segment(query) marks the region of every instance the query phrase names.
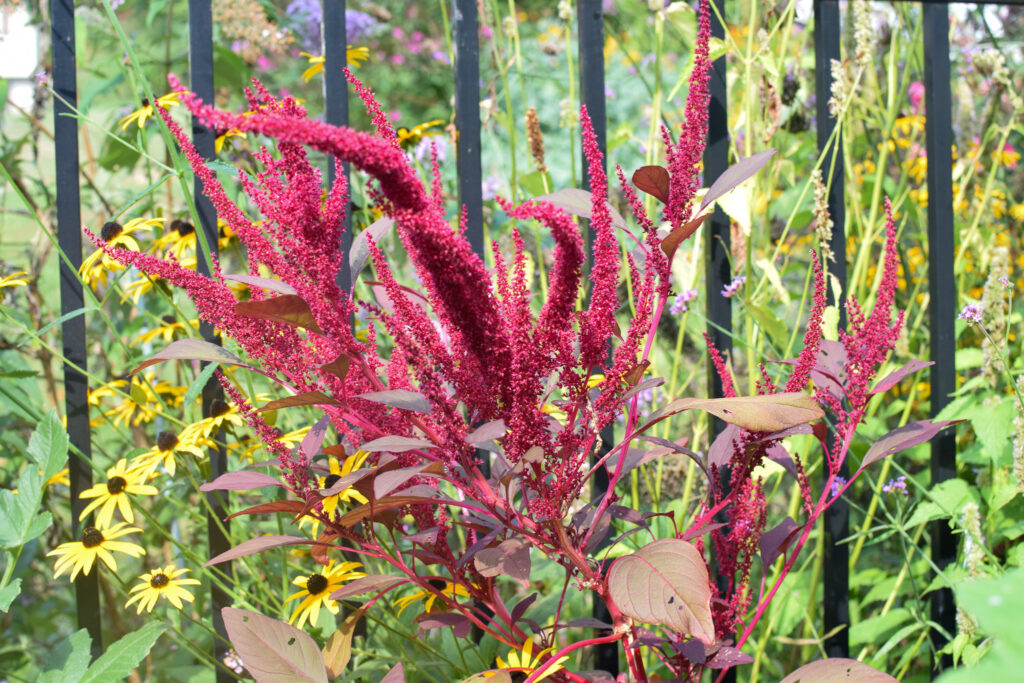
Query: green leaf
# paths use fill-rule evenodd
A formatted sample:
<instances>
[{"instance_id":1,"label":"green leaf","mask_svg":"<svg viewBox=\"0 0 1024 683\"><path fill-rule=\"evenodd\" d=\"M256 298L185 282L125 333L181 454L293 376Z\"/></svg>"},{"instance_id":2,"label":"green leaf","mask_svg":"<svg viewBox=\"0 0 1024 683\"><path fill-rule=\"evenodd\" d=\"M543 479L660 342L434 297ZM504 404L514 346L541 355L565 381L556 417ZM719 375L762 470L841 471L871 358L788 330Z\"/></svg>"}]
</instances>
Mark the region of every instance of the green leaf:
<instances>
[{"instance_id":1,"label":"green leaf","mask_svg":"<svg viewBox=\"0 0 1024 683\"><path fill-rule=\"evenodd\" d=\"M27 449L28 453L33 460L42 470L42 478L46 482L66 465L69 445L69 440L65 429L55 410L51 410L44 417L31 436Z\"/></svg>"},{"instance_id":2,"label":"green leaf","mask_svg":"<svg viewBox=\"0 0 1024 683\"><path fill-rule=\"evenodd\" d=\"M199 394L210 380L213 374L219 367L218 364L210 363L198 374L196 378L190 385L183 400L183 405L187 406L192 405Z\"/></svg>"},{"instance_id":3,"label":"green leaf","mask_svg":"<svg viewBox=\"0 0 1024 683\"><path fill-rule=\"evenodd\" d=\"M952 479L937 484L927 493L929 500L920 503L907 523L907 528L912 528L922 523L937 519L951 517L960 511L965 504L976 497L977 493L972 491L965 481L958 479Z\"/></svg>"},{"instance_id":4,"label":"green leaf","mask_svg":"<svg viewBox=\"0 0 1024 683\"><path fill-rule=\"evenodd\" d=\"M89 668L81 679L81 683L104 683L109 681L120 680L128 676L132 671L148 654L157 640L166 630L165 623L150 621L140 629L126 635L108 647L104 653Z\"/></svg>"},{"instance_id":5,"label":"green leaf","mask_svg":"<svg viewBox=\"0 0 1024 683\"><path fill-rule=\"evenodd\" d=\"M12 602L21 593L21 579L17 578L0 590L0 612L7 613Z\"/></svg>"},{"instance_id":6,"label":"green leaf","mask_svg":"<svg viewBox=\"0 0 1024 683\"><path fill-rule=\"evenodd\" d=\"M78 683L86 673L91 659L91 638L85 629L81 629L69 637L65 643L58 646L58 658L62 654L60 650L67 651L61 668L50 670L44 673L37 679L37 683ZM70 645L70 651L66 650Z\"/></svg>"},{"instance_id":7,"label":"green leaf","mask_svg":"<svg viewBox=\"0 0 1024 683\"><path fill-rule=\"evenodd\" d=\"M1015 404L1013 400L1004 398L995 406L987 405L975 411L970 420L976 435L984 448L992 457L995 462L999 455L1005 452L1009 452L1013 434L1013 422L1015 415Z\"/></svg>"},{"instance_id":8,"label":"green leaf","mask_svg":"<svg viewBox=\"0 0 1024 683\"><path fill-rule=\"evenodd\" d=\"M754 318L759 327L764 330L776 347L780 349L784 349L788 340L788 333L784 323L777 318L767 307L749 304L745 306Z\"/></svg>"},{"instance_id":9,"label":"green leaf","mask_svg":"<svg viewBox=\"0 0 1024 683\"><path fill-rule=\"evenodd\" d=\"M125 130L115 123L104 141L97 163L105 170L113 171L119 168L130 168L137 162L141 155L141 151L136 144L136 133L137 129L134 123Z\"/></svg>"},{"instance_id":10,"label":"green leaf","mask_svg":"<svg viewBox=\"0 0 1024 683\"><path fill-rule=\"evenodd\" d=\"M523 190L527 196L536 196L544 194L547 188L552 188L552 181L549 173L542 174L538 171L519 175L519 185Z\"/></svg>"},{"instance_id":11,"label":"green leaf","mask_svg":"<svg viewBox=\"0 0 1024 683\"><path fill-rule=\"evenodd\" d=\"M44 515L37 515L42 496L43 480L37 468L30 466L25 468L17 482L18 493L5 489L0 491L0 547L9 548L19 547L32 538L41 534L49 524L51 520L48 512ZM36 533L31 537L29 533Z\"/></svg>"}]
</instances>

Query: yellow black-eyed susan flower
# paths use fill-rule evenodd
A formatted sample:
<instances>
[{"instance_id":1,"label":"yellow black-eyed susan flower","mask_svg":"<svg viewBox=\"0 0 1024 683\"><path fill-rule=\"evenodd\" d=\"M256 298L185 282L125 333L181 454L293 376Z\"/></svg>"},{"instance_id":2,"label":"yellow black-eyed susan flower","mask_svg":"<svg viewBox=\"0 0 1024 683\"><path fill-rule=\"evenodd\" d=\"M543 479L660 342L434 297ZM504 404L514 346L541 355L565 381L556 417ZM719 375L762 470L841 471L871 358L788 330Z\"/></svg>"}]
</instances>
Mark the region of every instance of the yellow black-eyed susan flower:
<instances>
[{"instance_id":1,"label":"yellow black-eyed susan flower","mask_svg":"<svg viewBox=\"0 0 1024 683\"><path fill-rule=\"evenodd\" d=\"M79 494L81 499L96 498L84 508L79 517L80 521L97 508L101 508L97 516L97 526L103 528L110 524L115 508L119 510L125 521L131 523L135 520L128 495L155 495L159 492L155 487L145 484L147 474L139 470L128 470L126 459L122 458L111 468L107 470L107 481L95 485Z\"/></svg>"},{"instance_id":2,"label":"yellow black-eyed susan flower","mask_svg":"<svg viewBox=\"0 0 1024 683\"><path fill-rule=\"evenodd\" d=\"M19 271L0 278L0 289L8 287L27 286L29 282L27 275L24 271Z\"/></svg>"},{"instance_id":3,"label":"yellow black-eyed susan flower","mask_svg":"<svg viewBox=\"0 0 1024 683\"><path fill-rule=\"evenodd\" d=\"M247 138L247 134L242 130L235 128L230 128L218 134L215 140L215 153L219 154L222 150L227 140L233 137Z\"/></svg>"},{"instance_id":4,"label":"yellow black-eyed susan flower","mask_svg":"<svg viewBox=\"0 0 1024 683\"><path fill-rule=\"evenodd\" d=\"M411 594L398 599L395 604L399 607L397 614L400 615L408 606L421 599L425 599L424 612L430 612L434 604L439 598L436 592L421 589ZM454 600L456 596L471 597L465 586L448 581L444 581L439 579L433 579L431 583L437 582L437 586L441 594L448 598Z\"/></svg>"},{"instance_id":5,"label":"yellow black-eyed susan flower","mask_svg":"<svg viewBox=\"0 0 1024 683\"><path fill-rule=\"evenodd\" d=\"M338 459L330 456L329 463L330 474L325 477L321 478L321 488L329 489L342 478L360 468L365 462L369 454L367 451L360 450L346 458L343 463L339 463ZM325 513L329 519L333 519L334 514L339 504L351 500L364 504L368 502L364 496L351 486L339 492L323 499L322 504Z\"/></svg>"},{"instance_id":6,"label":"yellow black-eyed susan flower","mask_svg":"<svg viewBox=\"0 0 1024 683\"><path fill-rule=\"evenodd\" d=\"M301 55L307 57L309 66L302 74L302 78L307 82L324 69L325 57L315 55L305 52L300 52ZM346 61L348 66L353 67L358 67L361 62L368 60L369 56L369 49L365 47L348 46L346 52Z\"/></svg>"},{"instance_id":7,"label":"yellow black-eyed susan flower","mask_svg":"<svg viewBox=\"0 0 1024 683\"><path fill-rule=\"evenodd\" d=\"M190 426L198 431L205 437L210 438L227 424L242 428L244 424L240 412L236 406L218 398L213 401L210 408L210 416Z\"/></svg>"},{"instance_id":8,"label":"yellow black-eyed susan flower","mask_svg":"<svg viewBox=\"0 0 1024 683\"><path fill-rule=\"evenodd\" d=\"M345 583L366 576L365 572L357 571L362 565L357 562L338 562L332 561L319 573L296 577L292 583L302 589L287 598L284 603L301 598L300 602L293 612L288 623L296 625L300 630L307 620L313 625L317 623L321 607L326 608L332 615L339 612L338 602L328 597Z\"/></svg>"},{"instance_id":9,"label":"yellow black-eyed susan flower","mask_svg":"<svg viewBox=\"0 0 1024 683\"><path fill-rule=\"evenodd\" d=\"M158 435L155 444L147 451L132 459L131 471L136 471L147 477L162 465L169 475L174 476L176 469L176 453L189 453L198 458L203 458L203 447L214 447L213 442L202 436L201 431L187 427L179 432L171 431L161 431Z\"/></svg>"},{"instance_id":10,"label":"yellow black-eyed susan flower","mask_svg":"<svg viewBox=\"0 0 1024 683\"><path fill-rule=\"evenodd\" d=\"M178 320L175 316L167 315L161 318L161 324L150 330L144 332L131 341L130 347L141 343L149 343L159 338L166 343L188 336L186 332L186 323ZM195 330L199 330L199 324L198 317L187 321L189 326Z\"/></svg>"},{"instance_id":11,"label":"yellow black-eyed susan flower","mask_svg":"<svg viewBox=\"0 0 1024 683\"><path fill-rule=\"evenodd\" d=\"M47 554L47 556L57 556L54 579L70 569L70 581L74 581L80 571L85 575L89 574L93 565L98 557L112 571L117 571L116 561L112 553L119 552L134 557L139 557L145 554L145 549L133 543L115 540L126 535L141 532L140 528L128 526L124 521L109 528L99 529L95 527L86 527L82 532L82 540L62 544Z\"/></svg>"},{"instance_id":12,"label":"yellow black-eyed susan flower","mask_svg":"<svg viewBox=\"0 0 1024 683\"><path fill-rule=\"evenodd\" d=\"M144 608L148 613L152 611L159 598L163 597L172 603L179 610L183 609L183 600L191 603L194 599L192 594L182 586L201 584L198 580L190 578L176 578L190 570L186 568L178 569L175 564L170 564L165 567L143 574L139 577L140 583L132 588L130 592L135 593L125 604L125 609L137 601L137 614L141 614Z\"/></svg>"},{"instance_id":13,"label":"yellow black-eyed susan flower","mask_svg":"<svg viewBox=\"0 0 1024 683\"><path fill-rule=\"evenodd\" d=\"M120 247L134 251L140 251L140 246L133 233L143 230L149 230L163 223L164 218L134 218L122 225L115 221L107 221L100 230L100 237L111 247ZM79 269L79 273L85 283L91 286L98 282L105 284L108 272L123 270L124 266L112 258L101 249L97 249L85 259Z\"/></svg>"},{"instance_id":14,"label":"yellow black-eyed susan flower","mask_svg":"<svg viewBox=\"0 0 1024 683\"><path fill-rule=\"evenodd\" d=\"M510 651L505 662L500 656L495 659L501 670L519 671L526 674L532 673L542 665L545 656L554 650L550 647L539 651L535 656L533 653L534 641L529 637L519 649ZM563 656L545 668L543 674L534 680L542 680L564 668L562 664L570 658Z\"/></svg>"},{"instance_id":15,"label":"yellow black-eyed susan flower","mask_svg":"<svg viewBox=\"0 0 1024 683\"><path fill-rule=\"evenodd\" d=\"M115 380L91 393L89 400L91 404L98 405L100 392L120 400L119 404L103 412L104 416L116 425L134 426L151 421L163 412L164 406L175 407L181 405L187 388L164 380L156 381L154 373L147 373L143 376L134 375L130 385L125 380Z\"/></svg>"},{"instance_id":16,"label":"yellow black-eyed susan flower","mask_svg":"<svg viewBox=\"0 0 1024 683\"><path fill-rule=\"evenodd\" d=\"M438 128L446 123L442 120L433 120L431 121L419 124L411 128L401 127L396 130L396 134L400 145L404 150L408 151L414 148L424 137L437 136L442 134L443 130Z\"/></svg>"},{"instance_id":17,"label":"yellow black-eyed susan flower","mask_svg":"<svg viewBox=\"0 0 1024 683\"><path fill-rule=\"evenodd\" d=\"M148 98L142 98L142 107L121 119L118 123L124 131L130 126L132 122L136 122L140 129L143 127L148 119L152 118L155 112L154 105ZM156 105L166 110L179 104L180 93L173 92L157 98Z\"/></svg>"}]
</instances>

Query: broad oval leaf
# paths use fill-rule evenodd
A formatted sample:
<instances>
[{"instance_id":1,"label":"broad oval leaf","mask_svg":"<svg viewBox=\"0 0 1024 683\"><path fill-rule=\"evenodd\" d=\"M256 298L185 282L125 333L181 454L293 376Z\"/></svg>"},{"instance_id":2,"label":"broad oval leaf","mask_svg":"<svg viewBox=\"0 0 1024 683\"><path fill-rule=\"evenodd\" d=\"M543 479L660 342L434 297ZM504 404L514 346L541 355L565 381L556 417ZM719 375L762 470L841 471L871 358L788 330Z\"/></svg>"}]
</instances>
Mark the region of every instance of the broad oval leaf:
<instances>
[{"instance_id":1,"label":"broad oval leaf","mask_svg":"<svg viewBox=\"0 0 1024 683\"><path fill-rule=\"evenodd\" d=\"M287 545L312 545L313 542L306 538L290 536L271 535L258 537L249 539L207 561L203 566L207 567L227 561L253 554L269 549Z\"/></svg>"},{"instance_id":2,"label":"broad oval leaf","mask_svg":"<svg viewBox=\"0 0 1024 683\"><path fill-rule=\"evenodd\" d=\"M508 576L526 587L529 583L531 565L529 544L521 539L512 538L504 541L496 547L482 550L475 556L474 563L480 574L485 577L493 577L501 575Z\"/></svg>"},{"instance_id":3,"label":"broad oval leaf","mask_svg":"<svg viewBox=\"0 0 1024 683\"><path fill-rule=\"evenodd\" d=\"M781 683L831 683L841 681L855 681L859 683L888 683L897 681L897 679L857 660L838 658L829 658L810 663L801 667L784 678Z\"/></svg>"},{"instance_id":4,"label":"broad oval leaf","mask_svg":"<svg viewBox=\"0 0 1024 683\"><path fill-rule=\"evenodd\" d=\"M700 409L711 413L726 422L750 431L767 432L777 432L802 424L813 422L823 417L825 412L811 396L798 392L784 392L770 395L712 399L685 398L675 400L655 413L650 420L634 434L639 434L655 424L671 416L690 409Z\"/></svg>"},{"instance_id":5,"label":"broad oval leaf","mask_svg":"<svg viewBox=\"0 0 1024 683\"><path fill-rule=\"evenodd\" d=\"M690 634L708 644L714 642L715 634L710 608L711 590L707 567L699 551L689 542L670 538L652 542L631 555L623 556L613 563L607 577L609 596L623 613L640 622L666 626L679 633Z\"/></svg>"},{"instance_id":6,"label":"broad oval leaf","mask_svg":"<svg viewBox=\"0 0 1024 683\"><path fill-rule=\"evenodd\" d=\"M785 552L796 533L802 528L788 515L780 524L770 530L763 533L760 539L759 544L762 561L766 570L772 565L777 558Z\"/></svg>"},{"instance_id":7,"label":"broad oval leaf","mask_svg":"<svg viewBox=\"0 0 1024 683\"><path fill-rule=\"evenodd\" d=\"M337 401L323 392L317 391L311 391L273 400L267 403L256 410L257 413L291 407L314 405L338 405Z\"/></svg>"},{"instance_id":8,"label":"broad oval leaf","mask_svg":"<svg viewBox=\"0 0 1024 683\"><path fill-rule=\"evenodd\" d=\"M699 211L710 205L714 201L739 185L751 177L766 164L772 156L776 153L776 149L769 149L755 154L749 157L742 159L722 173L709 189L701 203Z\"/></svg>"},{"instance_id":9,"label":"broad oval leaf","mask_svg":"<svg viewBox=\"0 0 1024 683\"><path fill-rule=\"evenodd\" d=\"M466 439L467 443L474 444L478 444L504 437L507 430L505 423L502 418L482 424L467 435Z\"/></svg>"},{"instance_id":10,"label":"broad oval leaf","mask_svg":"<svg viewBox=\"0 0 1024 683\"><path fill-rule=\"evenodd\" d=\"M669 172L663 167L655 165L648 165L637 169L633 174L631 180L638 189L658 199L664 204L668 204L669 199L670 177Z\"/></svg>"},{"instance_id":11,"label":"broad oval leaf","mask_svg":"<svg viewBox=\"0 0 1024 683\"><path fill-rule=\"evenodd\" d=\"M868 393L872 395L885 392L894 386L901 380L908 375L916 372L924 368L934 365L933 361L927 362L915 359L910 361L900 368L892 372L876 384Z\"/></svg>"},{"instance_id":12,"label":"broad oval leaf","mask_svg":"<svg viewBox=\"0 0 1024 683\"><path fill-rule=\"evenodd\" d=\"M291 285L279 280L246 274L225 274L221 276L226 280L241 282L252 287L257 287L280 293L286 295L297 295L296 291Z\"/></svg>"},{"instance_id":13,"label":"broad oval leaf","mask_svg":"<svg viewBox=\"0 0 1024 683\"><path fill-rule=\"evenodd\" d=\"M316 323L307 303L300 296L293 294L288 294L260 301L251 301L236 303L234 312L239 315L278 322L297 327L301 327L318 334L323 334Z\"/></svg>"},{"instance_id":14,"label":"broad oval leaf","mask_svg":"<svg viewBox=\"0 0 1024 683\"><path fill-rule=\"evenodd\" d=\"M241 470L224 473L211 482L205 483L200 486L200 491L205 492L217 490L248 490L268 486L282 486L280 480L264 473L246 470Z\"/></svg>"},{"instance_id":15,"label":"broad oval leaf","mask_svg":"<svg viewBox=\"0 0 1024 683\"><path fill-rule=\"evenodd\" d=\"M396 436L385 436L362 444L361 449L371 452L387 451L396 453L411 450L427 448L433 448L434 444L432 442L422 439L410 437Z\"/></svg>"},{"instance_id":16,"label":"broad oval leaf","mask_svg":"<svg viewBox=\"0 0 1024 683\"><path fill-rule=\"evenodd\" d=\"M576 188L566 188L549 194L533 197L531 201L546 202L565 211L570 214L589 219L592 217L592 194L588 191ZM618 210L608 203L607 207L610 213L613 225L618 228L627 229L626 221Z\"/></svg>"},{"instance_id":17,"label":"broad oval leaf","mask_svg":"<svg viewBox=\"0 0 1024 683\"><path fill-rule=\"evenodd\" d=\"M221 364L235 365L251 369L251 367L229 351L218 345L199 339L191 339L176 340L143 362L130 373L134 374L145 368L166 360L196 360Z\"/></svg>"},{"instance_id":18,"label":"broad oval leaf","mask_svg":"<svg viewBox=\"0 0 1024 683\"><path fill-rule=\"evenodd\" d=\"M858 472L881 459L906 449L929 441L942 430L963 420L940 421L924 420L905 425L890 432L874 443L865 455Z\"/></svg>"},{"instance_id":19,"label":"broad oval leaf","mask_svg":"<svg viewBox=\"0 0 1024 683\"><path fill-rule=\"evenodd\" d=\"M327 683L328 678L322 655L315 642L308 634L286 623L246 610L226 607L221 610L226 630L233 647L245 664L246 669L258 682L279 683L298 683L302 682Z\"/></svg>"},{"instance_id":20,"label":"broad oval leaf","mask_svg":"<svg viewBox=\"0 0 1024 683\"><path fill-rule=\"evenodd\" d=\"M429 413L432 408L431 404L422 394L404 389L392 389L382 391L359 394L354 397L381 404L421 413Z\"/></svg>"}]
</instances>

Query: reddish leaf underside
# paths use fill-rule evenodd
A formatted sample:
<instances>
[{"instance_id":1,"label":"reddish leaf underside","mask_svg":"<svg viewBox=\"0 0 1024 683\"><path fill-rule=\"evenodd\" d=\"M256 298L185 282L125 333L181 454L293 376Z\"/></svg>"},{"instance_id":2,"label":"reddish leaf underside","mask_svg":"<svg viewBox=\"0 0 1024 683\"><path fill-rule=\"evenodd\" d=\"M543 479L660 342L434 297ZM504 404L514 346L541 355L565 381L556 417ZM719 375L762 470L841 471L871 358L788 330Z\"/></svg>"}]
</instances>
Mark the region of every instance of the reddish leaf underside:
<instances>
[{"instance_id":1,"label":"reddish leaf underside","mask_svg":"<svg viewBox=\"0 0 1024 683\"><path fill-rule=\"evenodd\" d=\"M301 327L318 334L323 334L316 323L307 303L299 295L290 294L259 301L240 302L235 305L235 314L278 322L297 327Z\"/></svg>"},{"instance_id":2,"label":"reddish leaf underside","mask_svg":"<svg viewBox=\"0 0 1024 683\"><path fill-rule=\"evenodd\" d=\"M868 665L852 659L836 658L829 658L810 663L801 667L783 679L781 683L829 683L847 681L861 683L892 683L898 679L879 671Z\"/></svg>"},{"instance_id":3,"label":"reddish leaf underside","mask_svg":"<svg viewBox=\"0 0 1024 683\"><path fill-rule=\"evenodd\" d=\"M247 672L260 683L327 683L328 677L321 653L312 638L304 632L286 623L247 610L225 607L222 611L225 627L233 647L245 664Z\"/></svg>"},{"instance_id":4,"label":"reddish leaf underside","mask_svg":"<svg viewBox=\"0 0 1024 683\"><path fill-rule=\"evenodd\" d=\"M320 405L336 405L339 403L334 399L321 391L311 391L273 400L267 403L256 410L257 413L267 411L299 406Z\"/></svg>"},{"instance_id":5,"label":"reddish leaf underside","mask_svg":"<svg viewBox=\"0 0 1024 683\"><path fill-rule=\"evenodd\" d=\"M959 422L962 420L940 421L923 420L905 425L890 432L874 443L869 449L861 463L858 472L881 459L906 449L929 441L942 430L951 425Z\"/></svg>"},{"instance_id":6,"label":"reddish leaf underside","mask_svg":"<svg viewBox=\"0 0 1024 683\"><path fill-rule=\"evenodd\" d=\"M631 180L636 188L658 199L664 204L669 204L670 173L663 167L655 165L648 165L638 168L633 174Z\"/></svg>"},{"instance_id":7,"label":"reddish leaf underside","mask_svg":"<svg viewBox=\"0 0 1024 683\"><path fill-rule=\"evenodd\" d=\"M776 149L769 149L755 154L749 157L742 159L722 173L711 186L705 195L699 209L701 211L717 199L747 180L763 167L776 152Z\"/></svg>"},{"instance_id":8,"label":"reddish leaf underside","mask_svg":"<svg viewBox=\"0 0 1024 683\"><path fill-rule=\"evenodd\" d=\"M143 362L130 373L134 374L150 366L166 360L194 360L239 366L251 369L253 368L229 351L218 345L198 339L184 339L175 341Z\"/></svg>"},{"instance_id":9,"label":"reddish leaf underside","mask_svg":"<svg viewBox=\"0 0 1024 683\"><path fill-rule=\"evenodd\" d=\"M683 398L675 400L655 413L649 421L639 429L638 433L671 416L692 409L700 409L711 413L726 422L750 431L775 432L818 420L824 416L824 412L812 397L799 392L786 392L771 395L713 399Z\"/></svg>"}]
</instances>

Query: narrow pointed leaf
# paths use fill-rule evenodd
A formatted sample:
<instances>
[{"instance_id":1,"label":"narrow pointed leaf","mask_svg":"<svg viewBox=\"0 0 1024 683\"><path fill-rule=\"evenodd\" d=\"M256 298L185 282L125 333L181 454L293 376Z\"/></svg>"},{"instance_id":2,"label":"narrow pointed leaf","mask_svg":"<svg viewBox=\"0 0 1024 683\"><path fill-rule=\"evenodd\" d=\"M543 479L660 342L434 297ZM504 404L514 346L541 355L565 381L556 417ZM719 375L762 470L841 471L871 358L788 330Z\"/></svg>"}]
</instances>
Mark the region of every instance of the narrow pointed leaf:
<instances>
[{"instance_id":1,"label":"narrow pointed leaf","mask_svg":"<svg viewBox=\"0 0 1024 683\"><path fill-rule=\"evenodd\" d=\"M363 393L354 397L390 406L421 413L429 413L432 407L429 401L421 394L412 391L400 389L393 389L383 391Z\"/></svg>"},{"instance_id":2,"label":"narrow pointed leaf","mask_svg":"<svg viewBox=\"0 0 1024 683\"><path fill-rule=\"evenodd\" d=\"M381 679L380 683L405 683L403 663L399 662Z\"/></svg>"},{"instance_id":3,"label":"narrow pointed leaf","mask_svg":"<svg viewBox=\"0 0 1024 683\"><path fill-rule=\"evenodd\" d=\"M209 560L202 566L206 567L260 552L269 549L289 545L311 545L312 543L309 539L300 537L271 535L273 536L263 536L249 539Z\"/></svg>"},{"instance_id":4,"label":"narrow pointed leaf","mask_svg":"<svg viewBox=\"0 0 1024 683\"><path fill-rule=\"evenodd\" d=\"M256 413L298 406L321 405L338 405L337 401L323 392L317 391L311 391L273 400L257 409Z\"/></svg>"},{"instance_id":5,"label":"narrow pointed leaf","mask_svg":"<svg viewBox=\"0 0 1024 683\"><path fill-rule=\"evenodd\" d=\"M347 355L342 353L333 361L319 367L322 371L330 373L336 376L339 380L344 380L349 369L350 361Z\"/></svg>"},{"instance_id":6,"label":"narrow pointed leaf","mask_svg":"<svg viewBox=\"0 0 1024 683\"><path fill-rule=\"evenodd\" d=\"M294 515L304 512L307 506L303 501L297 500L281 500L262 503L231 514L225 519L231 519L239 516L255 514L261 514L285 512Z\"/></svg>"},{"instance_id":7,"label":"narrow pointed leaf","mask_svg":"<svg viewBox=\"0 0 1024 683\"><path fill-rule=\"evenodd\" d=\"M229 351L218 345L198 339L184 339L175 341L143 362L133 370L131 374L137 373L145 368L166 360L196 360L221 364L235 365L251 369L251 367Z\"/></svg>"},{"instance_id":8,"label":"narrow pointed leaf","mask_svg":"<svg viewBox=\"0 0 1024 683\"><path fill-rule=\"evenodd\" d=\"M425 504L436 505L443 501L432 497L408 495L396 495L362 505L346 513L336 523L343 527L350 527L366 519L374 517L378 514L396 508L414 504Z\"/></svg>"},{"instance_id":9,"label":"narrow pointed leaf","mask_svg":"<svg viewBox=\"0 0 1024 683\"><path fill-rule=\"evenodd\" d=\"M217 490L248 490L268 486L283 486L279 479L263 473L246 470L241 470L224 473L211 482L205 483L200 486L200 491L205 492Z\"/></svg>"},{"instance_id":10,"label":"narrow pointed leaf","mask_svg":"<svg viewBox=\"0 0 1024 683\"><path fill-rule=\"evenodd\" d=\"M396 436L386 436L362 444L361 449L371 452L387 451L395 453L418 449L429 448L433 448L434 444L432 442L422 439L410 437Z\"/></svg>"},{"instance_id":11,"label":"narrow pointed leaf","mask_svg":"<svg viewBox=\"0 0 1024 683\"><path fill-rule=\"evenodd\" d=\"M503 419L499 419L481 425L467 435L466 439L467 443L474 444L478 444L493 440L499 439L504 437L507 429Z\"/></svg>"},{"instance_id":12,"label":"narrow pointed leaf","mask_svg":"<svg viewBox=\"0 0 1024 683\"><path fill-rule=\"evenodd\" d=\"M670 538L652 542L634 553L617 559L610 568L607 578L608 592L615 605L626 615L639 622L666 626L679 633L690 634L708 644L714 641L715 633L711 613L711 589L707 567L699 551L689 542Z\"/></svg>"},{"instance_id":13,"label":"narrow pointed leaf","mask_svg":"<svg viewBox=\"0 0 1024 683\"><path fill-rule=\"evenodd\" d=\"M906 376L914 373L924 368L934 365L934 362L927 362L914 359L910 361L900 368L892 372L876 384L868 393L872 395L885 392L893 387Z\"/></svg>"},{"instance_id":14,"label":"narrow pointed leaf","mask_svg":"<svg viewBox=\"0 0 1024 683\"><path fill-rule=\"evenodd\" d=\"M318 334L323 334L315 321L307 303L300 296L293 294L288 294L260 301L251 301L236 303L234 312L238 315L278 322L297 327L301 327Z\"/></svg>"},{"instance_id":15,"label":"narrow pointed leaf","mask_svg":"<svg viewBox=\"0 0 1024 683\"><path fill-rule=\"evenodd\" d=\"M380 241L381 237L394 226L394 220L388 217L382 217L360 232L353 238L349 253L350 275L350 290L353 288L369 256L369 238L373 238L375 243Z\"/></svg>"},{"instance_id":16,"label":"narrow pointed leaf","mask_svg":"<svg viewBox=\"0 0 1024 683\"><path fill-rule=\"evenodd\" d=\"M324 664L326 665L328 677L333 680L342 674L350 661L352 652L352 643L355 632L356 625L365 612L365 606L348 614L341 624L328 640L322 652Z\"/></svg>"},{"instance_id":17,"label":"narrow pointed leaf","mask_svg":"<svg viewBox=\"0 0 1024 683\"><path fill-rule=\"evenodd\" d=\"M775 432L818 420L824 416L824 412L811 396L797 392L786 392L772 395L714 399L685 398L675 400L655 413L635 434L639 434L659 422L673 415L692 409L700 409L711 413L726 422L750 431Z\"/></svg>"},{"instance_id":18,"label":"narrow pointed leaf","mask_svg":"<svg viewBox=\"0 0 1024 683\"><path fill-rule=\"evenodd\" d=\"M662 239L660 246L671 264L672 259L680 244L696 232L696 231L712 213L707 213L701 215L674 229Z\"/></svg>"},{"instance_id":19,"label":"narrow pointed leaf","mask_svg":"<svg viewBox=\"0 0 1024 683\"><path fill-rule=\"evenodd\" d=\"M648 165L635 170L631 179L636 188L658 199L664 204L668 204L669 199L670 177L669 172L663 167L655 165Z\"/></svg>"},{"instance_id":20,"label":"narrow pointed leaf","mask_svg":"<svg viewBox=\"0 0 1024 683\"><path fill-rule=\"evenodd\" d=\"M379 591L383 592L390 589L408 582L408 580L400 577L383 575L369 575L371 576L362 577L346 584L341 588L332 593L329 597L333 600L340 600L370 592Z\"/></svg>"},{"instance_id":21,"label":"narrow pointed leaf","mask_svg":"<svg viewBox=\"0 0 1024 683\"><path fill-rule=\"evenodd\" d=\"M911 423L890 432L878 440L870 447L859 468L858 472L881 459L906 449L929 441L943 429L962 420L939 421L924 420Z\"/></svg>"},{"instance_id":22,"label":"narrow pointed leaf","mask_svg":"<svg viewBox=\"0 0 1024 683\"><path fill-rule=\"evenodd\" d=\"M575 188L566 188L549 194L531 198L535 201L546 202L573 215L589 219L592 217L592 194L588 191ZM627 229L626 221L621 214L611 205L607 204L611 217L613 226L623 229Z\"/></svg>"},{"instance_id":23,"label":"narrow pointed leaf","mask_svg":"<svg viewBox=\"0 0 1024 683\"><path fill-rule=\"evenodd\" d=\"M225 607L222 612L225 627L232 645L245 664L246 671L260 683L325 683L329 680L321 653L315 642L308 634L284 622L247 610Z\"/></svg>"},{"instance_id":24,"label":"narrow pointed leaf","mask_svg":"<svg viewBox=\"0 0 1024 683\"><path fill-rule=\"evenodd\" d=\"M280 293L286 295L297 295L296 291L291 285L279 280L246 274L225 274L222 276L225 280L241 282L253 287L257 287Z\"/></svg>"},{"instance_id":25,"label":"narrow pointed leaf","mask_svg":"<svg viewBox=\"0 0 1024 683\"><path fill-rule=\"evenodd\" d=\"M751 177L766 164L775 153L776 149L768 149L741 160L723 172L711 186L705 196L700 206L700 212L713 202Z\"/></svg>"}]
</instances>

